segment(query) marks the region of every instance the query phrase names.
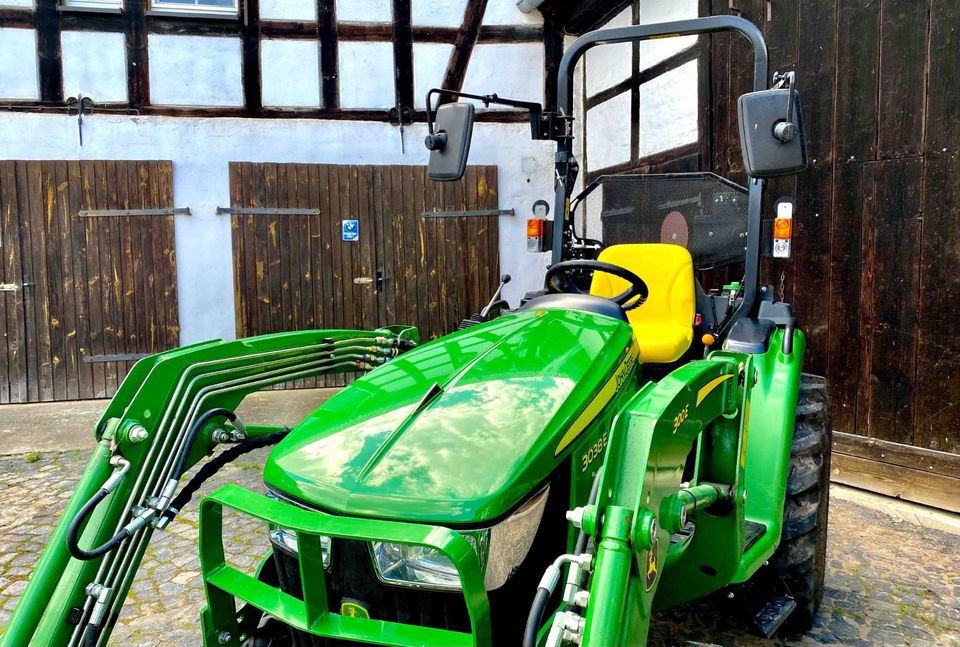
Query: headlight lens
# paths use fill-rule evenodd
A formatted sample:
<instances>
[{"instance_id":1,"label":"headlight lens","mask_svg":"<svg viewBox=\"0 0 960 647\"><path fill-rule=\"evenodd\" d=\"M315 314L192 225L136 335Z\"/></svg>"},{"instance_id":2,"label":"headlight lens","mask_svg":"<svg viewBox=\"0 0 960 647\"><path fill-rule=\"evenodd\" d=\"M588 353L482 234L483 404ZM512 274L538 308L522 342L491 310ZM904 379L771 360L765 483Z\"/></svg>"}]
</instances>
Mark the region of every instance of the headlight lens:
<instances>
[{"instance_id":1,"label":"headlight lens","mask_svg":"<svg viewBox=\"0 0 960 647\"><path fill-rule=\"evenodd\" d=\"M296 533L294 531L279 527L270 526L270 539L273 544L294 554L298 553L298 545ZM328 569L330 565L331 547L331 538L327 536L320 536L320 543L323 568Z\"/></svg>"},{"instance_id":2,"label":"headlight lens","mask_svg":"<svg viewBox=\"0 0 960 647\"><path fill-rule=\"evenodd\" d=\"M548 487L523 505L511 516L492 528L460 532L477 553L487 590L492 590L504 585L526 556L532 544L541 520L548 494ZM442 554L428 547L423 546L373 542L372 547L373 562L379 578L389 584L445 590L461 590L459 574L453 563Z\"/></svg>"}]
</instances>

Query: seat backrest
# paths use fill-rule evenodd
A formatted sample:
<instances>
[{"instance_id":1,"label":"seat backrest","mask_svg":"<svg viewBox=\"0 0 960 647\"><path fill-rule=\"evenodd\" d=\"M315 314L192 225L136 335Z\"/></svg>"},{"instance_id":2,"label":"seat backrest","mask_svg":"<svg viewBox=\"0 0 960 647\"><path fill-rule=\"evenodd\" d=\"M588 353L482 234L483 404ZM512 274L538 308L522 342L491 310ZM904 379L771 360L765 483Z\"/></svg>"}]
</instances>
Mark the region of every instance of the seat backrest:
<instances>
[{"instance_id":1,"label":"seat backrest","mask_svg":"<svg viewBox=\"0 0 960 647\"><path fill-rule=\"evenodd\" d=\"M628 320L634 330L634 335L640 348L640 359L645 362L662 363L677 361L689 348L693 337L693 321L695 313L695 288L692 257L686 248L671 244L623 244L609 247L600 252L598 260L628 269L644 280L649 290L649 296L644 304L627 312ZM590 293L597 296L613 297L630 287L626 280L601 272L594 272Z\"/></svg>"}]
</instances>

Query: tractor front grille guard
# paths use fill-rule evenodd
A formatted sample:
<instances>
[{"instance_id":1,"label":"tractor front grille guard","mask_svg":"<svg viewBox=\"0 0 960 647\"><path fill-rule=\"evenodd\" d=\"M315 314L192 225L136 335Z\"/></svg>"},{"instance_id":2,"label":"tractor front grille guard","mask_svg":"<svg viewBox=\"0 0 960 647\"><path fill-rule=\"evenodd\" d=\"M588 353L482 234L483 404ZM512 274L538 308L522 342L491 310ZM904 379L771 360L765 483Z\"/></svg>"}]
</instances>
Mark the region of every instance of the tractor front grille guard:
<instances>
[{"instance_id":1,"label":"tractor front grille guard","mask_svg":"<svg viewBox=\"0 0 960 647\"><path fill-rule=\"evenodd\" d=\"M244 602L294 628L320 637L394 646L460 647L492 645L489 604L477 553L460 533L441 526L337 516L300 508L233 485L227 485L205 498L200 504L199 525L200 561L208 605L202 614L202 629L205 645L240 645L242 641L236 601ZM370 542L377 541L429 547L443 554L457 568L471 625L471 633L338 614L330 610L327 595L326 574L322 561L321 536ZM266 526L282 527L297 533L297 554L302 594L302 600L228 565L225 557L222 530L224 506L264 522Z\"/></svg>"},{"instance_id":2,"label":"tractor front grille guard","mask_svg":"<svg viewBox=\"0 0 960 647\"><path fill-rule=\"evenodd\" d=\"M669 243L684 246L690 251L696 269L700 270L743 262L747 253L748 207L748 190L713 173L699 173L602 176L589 189L601 191L601 219L604 245L640 243Z\"/></svg>"}]
</instances>

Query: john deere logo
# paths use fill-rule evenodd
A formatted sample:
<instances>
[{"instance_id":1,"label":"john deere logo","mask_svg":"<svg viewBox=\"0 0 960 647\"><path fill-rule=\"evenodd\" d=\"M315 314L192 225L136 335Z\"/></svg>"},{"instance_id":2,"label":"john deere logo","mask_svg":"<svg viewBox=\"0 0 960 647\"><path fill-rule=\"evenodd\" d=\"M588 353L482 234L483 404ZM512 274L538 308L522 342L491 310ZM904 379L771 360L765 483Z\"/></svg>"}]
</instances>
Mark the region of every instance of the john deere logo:
<instances>
[{"instance_id":1,"label":"john deere logo","mask_svg":"<svg viewBox=\"0 0 960 647\"><path fill-rule=\"evenodd\" d=\"M645 573L645 590L648 592L652 590L657 580L659 563L659 538L655 537L652 545L648 552Z\"/></svg>"},{"instance_id":2,"label":"john deere logo","mask_svg":"<svg viewBox=\"0 0 960 647\"><path fill-rule=\"evenodd\" d=\"M341 602L340 615L347 617L353 617L366 619L370 618L368 605L360 601L344 598Z\"/></svg>"}]
</instances>

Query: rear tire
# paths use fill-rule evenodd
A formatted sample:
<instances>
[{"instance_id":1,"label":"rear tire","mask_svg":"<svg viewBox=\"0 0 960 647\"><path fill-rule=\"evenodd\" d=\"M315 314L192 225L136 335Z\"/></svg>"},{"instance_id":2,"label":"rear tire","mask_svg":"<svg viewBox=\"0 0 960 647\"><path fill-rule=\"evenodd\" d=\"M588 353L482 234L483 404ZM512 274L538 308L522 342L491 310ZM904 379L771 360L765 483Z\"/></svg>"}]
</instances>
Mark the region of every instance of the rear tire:
<instances>
[{"instance_id":1,"label":"rear tire","mask_svg":"<svg viewBox=\"0 0 960 647\"><path fill-rule=\"evenodd\" d=\"M810 629L822 598L826 559L827 528L832 430L826 378L802 373L800 382L784 509L781 542L771 561L771 566L798 605L783 627L788 632L804 632Z\"/></svg>"}]
</instances>

